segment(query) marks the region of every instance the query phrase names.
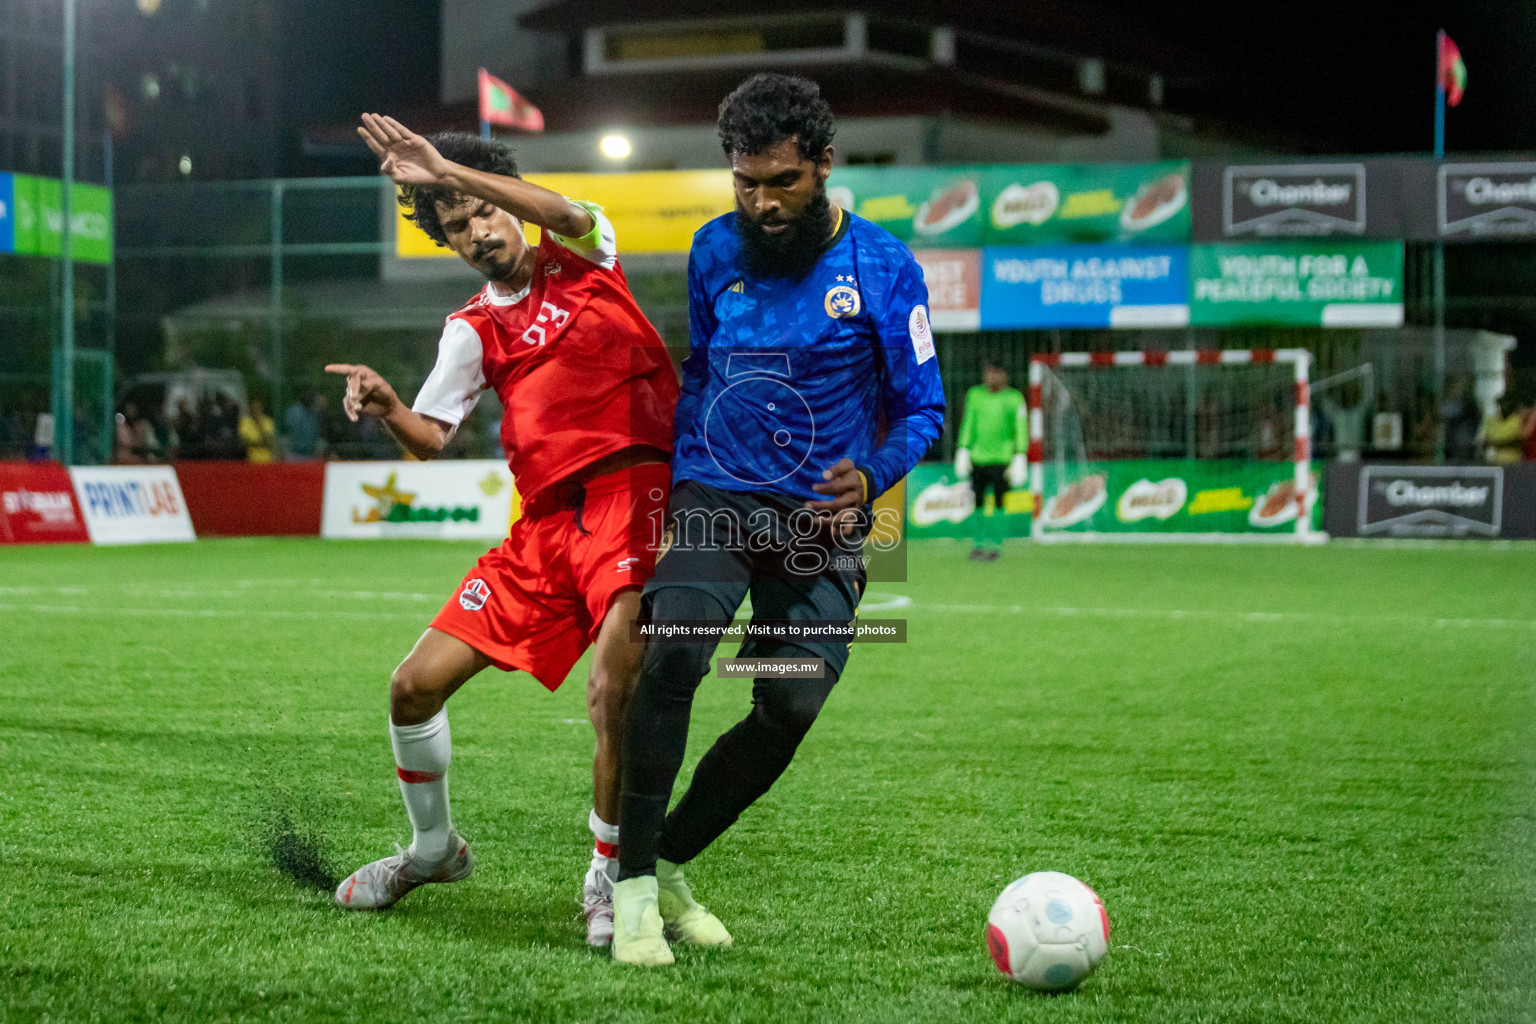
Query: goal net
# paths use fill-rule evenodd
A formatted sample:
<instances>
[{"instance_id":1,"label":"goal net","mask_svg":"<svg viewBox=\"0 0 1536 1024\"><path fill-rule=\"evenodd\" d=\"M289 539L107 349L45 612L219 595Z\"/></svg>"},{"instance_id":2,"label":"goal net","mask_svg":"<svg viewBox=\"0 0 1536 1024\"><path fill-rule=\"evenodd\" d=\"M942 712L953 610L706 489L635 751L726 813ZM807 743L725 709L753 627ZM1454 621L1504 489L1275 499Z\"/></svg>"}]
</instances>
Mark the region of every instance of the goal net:
<instances>
[{"instance_id":1,"label":"goal net","mask_svg":"<svg viewBox=\"0 0 1536 1024\"><path fill-rule=\"evenodd\" d=\"M1299 541L1322 539L1315 526L1317 481L1310 465L1309 352L1297 349L1067 353L1035 356L1030 365L1030 479L1034 512L1032 534L1037 540L1112 540Z\"/></svg>"}]
</instances>

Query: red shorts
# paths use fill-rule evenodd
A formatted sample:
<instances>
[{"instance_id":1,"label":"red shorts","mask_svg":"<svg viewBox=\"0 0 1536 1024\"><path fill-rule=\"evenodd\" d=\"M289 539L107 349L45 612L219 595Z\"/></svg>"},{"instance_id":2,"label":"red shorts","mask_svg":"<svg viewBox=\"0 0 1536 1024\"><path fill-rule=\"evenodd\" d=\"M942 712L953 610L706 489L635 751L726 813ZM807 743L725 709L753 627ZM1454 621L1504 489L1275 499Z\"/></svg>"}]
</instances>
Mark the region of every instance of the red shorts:
<instances>
[{"instance_id":1,"label":"red shorts","mask_svg":"<svg viewBox=\"0 0 1536 1024\"><path fill-rule=\"evenodd\" d=\"M595 638L617 593L641 588L653 573L670 491L671 467L657 463L629 467L585 481L584 497L574 498L562 484L535 498L528 513L513 524L506 542L482 556L430 626L463 640L505 671L524 670L553 692ZM548 500L561 493L571 501Z\"/></svg>"}]
</instances>

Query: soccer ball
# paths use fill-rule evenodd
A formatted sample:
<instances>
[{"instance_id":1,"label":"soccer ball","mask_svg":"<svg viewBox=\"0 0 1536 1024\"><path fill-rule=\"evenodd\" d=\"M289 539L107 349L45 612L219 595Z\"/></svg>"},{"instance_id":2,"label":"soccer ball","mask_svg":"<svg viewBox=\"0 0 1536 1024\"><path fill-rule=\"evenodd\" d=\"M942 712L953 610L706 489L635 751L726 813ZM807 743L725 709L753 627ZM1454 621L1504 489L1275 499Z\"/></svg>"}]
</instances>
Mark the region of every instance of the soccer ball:
<instances>
[{"instance_id":1,"label":"soccer ball","mask_svg":"<svg viewBox=\"0 0 1536 1024\"><path fill-rule=\"evenodd\" d=\"M1101 900L1091 888L1068 874L1047 871L1028 874L1011 883L1000 895L988 915L986 942L993 961L1004 974L1033 990L1064 991L1073 988L1089 975L1107 951L1110 928L1109 918Z\"/></svg>"}]
</instances>

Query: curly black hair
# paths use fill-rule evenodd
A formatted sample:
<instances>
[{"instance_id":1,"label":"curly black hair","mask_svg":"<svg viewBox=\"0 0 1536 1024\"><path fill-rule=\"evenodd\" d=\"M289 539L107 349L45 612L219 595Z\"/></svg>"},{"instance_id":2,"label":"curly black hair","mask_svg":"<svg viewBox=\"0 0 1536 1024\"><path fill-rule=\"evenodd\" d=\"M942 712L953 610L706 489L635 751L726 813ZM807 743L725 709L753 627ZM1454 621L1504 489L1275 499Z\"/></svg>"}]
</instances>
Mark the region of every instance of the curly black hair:
<instances>
[{"instance_id":1,"label":"curly black hair","mask_svg":"<svg viewBox=\"0 0 1536 1024\"><path fill-rule=\"evenodd\" d=\"M511 146L501 141L487 141L472 133L452 131L429 135L427 139L445 159L481 171L520 178ZM450 204L460 200L460 193L440 186L402 185L398 189L397 201L401 207L409 211L404 215L439 246L446 248L449 244L436 207L438 199Z\"/></svg>"},{"instance_id":2,"label":"curly black hair","mask_svg":"<svg viewBox=\"0 0 1536 1024\"><path fill-rule=\"evenodd\" d=\"M815 82L800 76L760 72L741 84L723 100L719 108L718 133L726 156L735 154L756 155L791 138L796 138L802 159L818 161L835 134L832 112Z\"/></svg>"}]
</instances>

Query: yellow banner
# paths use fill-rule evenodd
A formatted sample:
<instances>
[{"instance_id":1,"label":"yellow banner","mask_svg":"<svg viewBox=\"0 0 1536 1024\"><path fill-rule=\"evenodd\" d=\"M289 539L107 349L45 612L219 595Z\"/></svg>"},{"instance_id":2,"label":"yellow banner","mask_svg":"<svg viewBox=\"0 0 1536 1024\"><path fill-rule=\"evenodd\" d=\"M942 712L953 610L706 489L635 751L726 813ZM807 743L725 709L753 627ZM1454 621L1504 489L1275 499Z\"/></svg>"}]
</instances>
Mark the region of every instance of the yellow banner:
<instances>
[{"instance_id":1,"label":"yellow banner","mask_svg":"<svg viewBox=\"0 0 1536 1024\"><path fill-rule=\"evenodd\" d=\"M620 254L687 252L693 233L706 222L734 208L730 171L724 169L603 174L529 174L527 180L572 198L601 204L615 231ZM399 258L455 257L450 250L439 247L406 218L397 205L396 230L396 253ZM530 243L538 239L538 229L530 225L526 230Z\"/></svg>"}]
</instances>

